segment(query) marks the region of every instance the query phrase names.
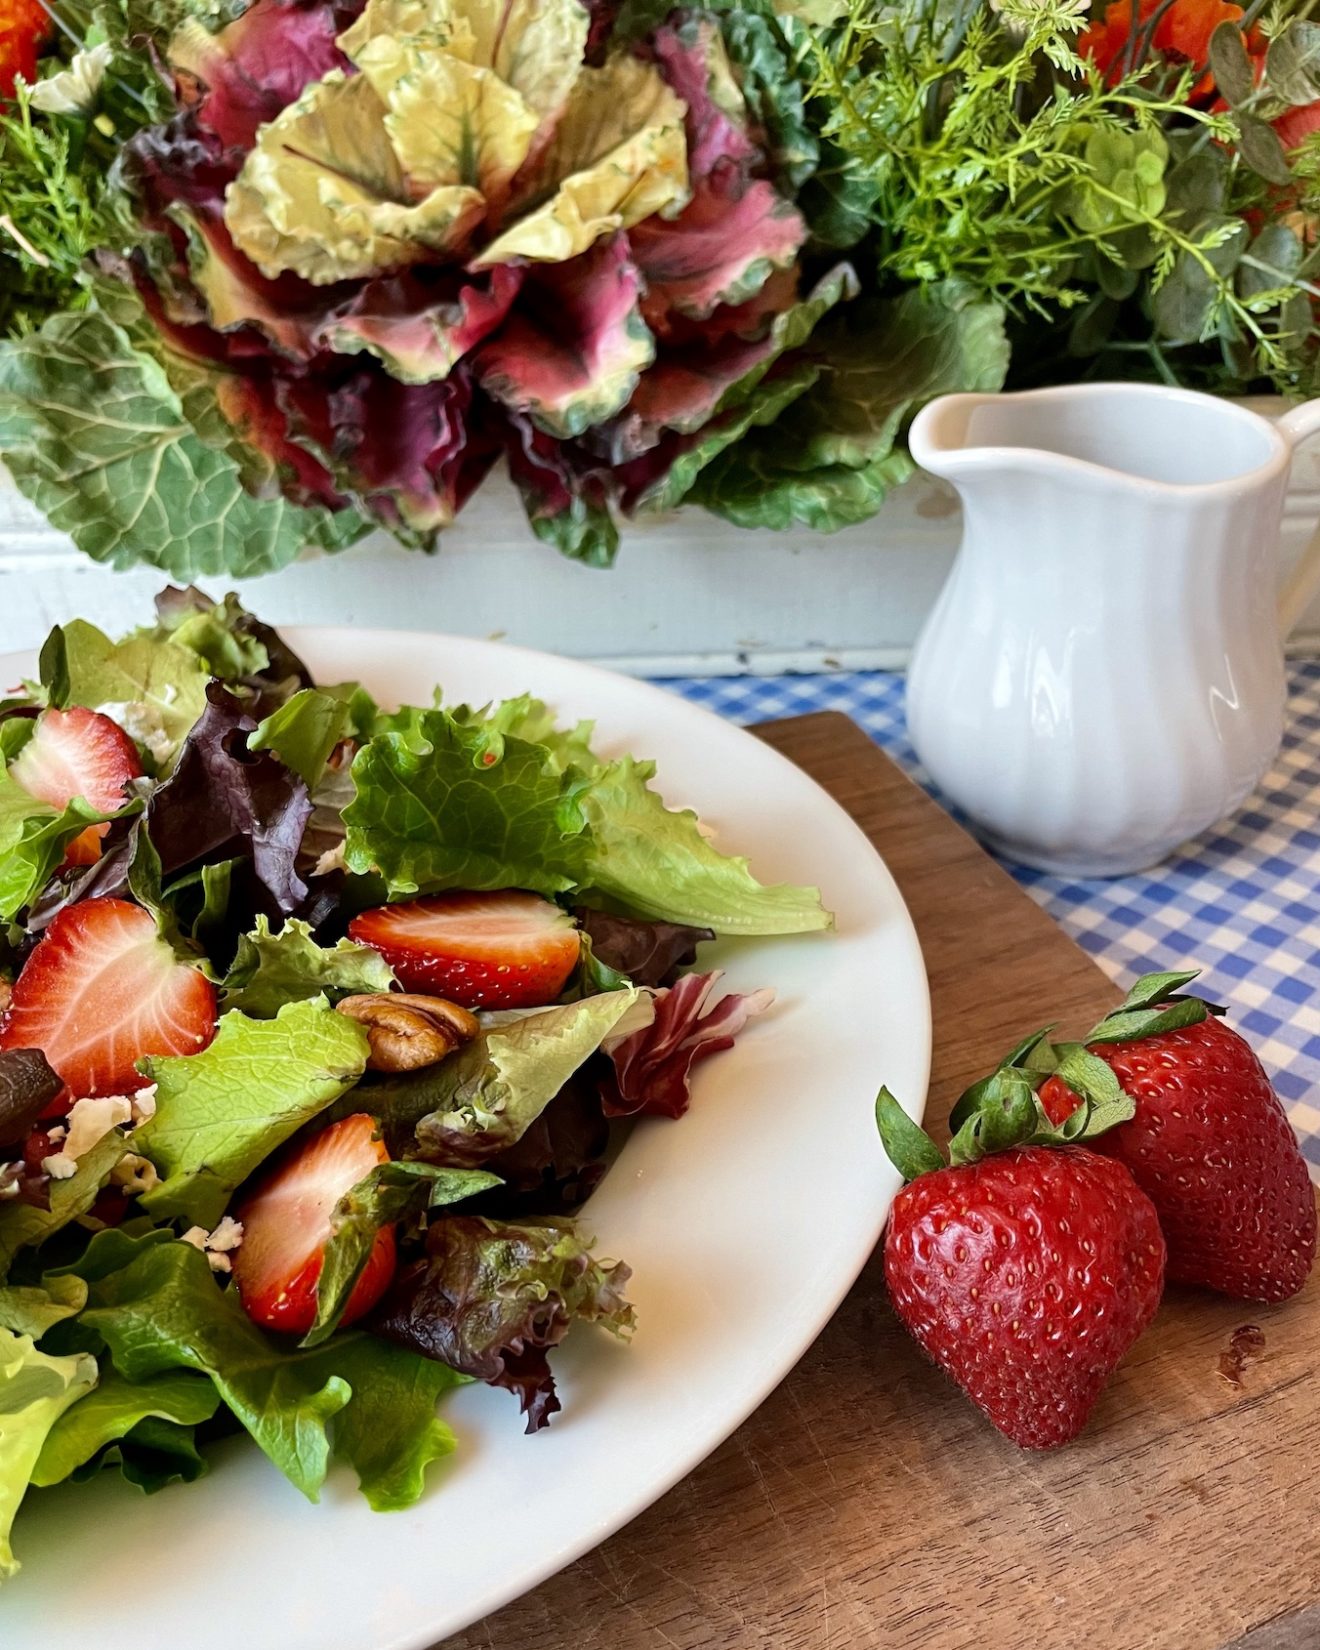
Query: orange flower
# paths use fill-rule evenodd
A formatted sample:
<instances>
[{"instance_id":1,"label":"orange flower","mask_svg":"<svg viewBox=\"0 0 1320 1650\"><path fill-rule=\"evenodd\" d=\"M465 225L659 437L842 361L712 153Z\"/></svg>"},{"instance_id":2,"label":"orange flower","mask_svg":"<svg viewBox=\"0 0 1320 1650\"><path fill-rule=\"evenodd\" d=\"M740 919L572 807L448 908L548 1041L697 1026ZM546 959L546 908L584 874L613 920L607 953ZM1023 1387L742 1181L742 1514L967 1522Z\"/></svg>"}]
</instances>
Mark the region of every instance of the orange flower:
<instances>
[{"instance_id":1,"label":"orange flower","mask_svg":"<svg viewBox=\"0 0 1320 1650\"><path fill-rule=\"evenodd\" d=\"M16 77L20 74L30 83L35 80L38 52L50 29L50 17L38 0L0 0L0 103L12 96Z\"/></svg>"},{"instance_id":2,"label":"orange flower","mask_svg":"<svg viewBox=\"0 0 1320 1650\"><path fill-rule=\"evenodd\" d=\"M1300 145L1304 139L1320 129L1320 101L1308 105L1291 108L1272 122L1286 150L1290 150Z\"/></svg>"},{"instance_id":3,"label":"orange flower","mask_svg":"<svg viewBox=\"0 0 1320 1650\"><path fill-rule=\"evenodd\" d=\"M1221 22L1241 20L1243 9L1229 0L1174 0L1155 25L1151 42L1152 49L1167 58L1184 61L1198 67L1208 62L1211 35ZM1121 77L1124 52L1133 28L1133 0L1113 0L1101 18L1091 24L1079 39L1078 48L1081 55L1092 58L1110 81ZM1161 0L1140 0L1138 28L1146 23L1158 8ZM1207 73L1198 81L1193 94L1199 99L1214 92L1214 78Z\"/></svg>"}]
</instances>

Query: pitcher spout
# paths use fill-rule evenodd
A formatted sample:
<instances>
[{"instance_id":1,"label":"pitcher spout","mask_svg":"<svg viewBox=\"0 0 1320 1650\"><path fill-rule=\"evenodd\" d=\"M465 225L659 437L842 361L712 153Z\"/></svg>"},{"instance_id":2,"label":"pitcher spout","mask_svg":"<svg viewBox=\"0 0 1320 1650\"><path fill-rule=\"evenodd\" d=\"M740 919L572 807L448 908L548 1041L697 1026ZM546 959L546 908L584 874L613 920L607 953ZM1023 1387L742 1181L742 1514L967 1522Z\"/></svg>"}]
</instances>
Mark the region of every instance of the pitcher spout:
<instances>
[{"instance_id":1,"label":"pitcher spout","mask_svg":"<svg viewBox=\"0 0 1320 1650\"><path fill-rule=\"evenodd\" d=\"M985 443L972 437L971 428L976 411L993 402L996 397L980 394L962 393L941 396L922 409L913 422L909 434L909 448L914 461L929 473L956 484L976 466L975 453Z\"/></svg>"}]
</instances>

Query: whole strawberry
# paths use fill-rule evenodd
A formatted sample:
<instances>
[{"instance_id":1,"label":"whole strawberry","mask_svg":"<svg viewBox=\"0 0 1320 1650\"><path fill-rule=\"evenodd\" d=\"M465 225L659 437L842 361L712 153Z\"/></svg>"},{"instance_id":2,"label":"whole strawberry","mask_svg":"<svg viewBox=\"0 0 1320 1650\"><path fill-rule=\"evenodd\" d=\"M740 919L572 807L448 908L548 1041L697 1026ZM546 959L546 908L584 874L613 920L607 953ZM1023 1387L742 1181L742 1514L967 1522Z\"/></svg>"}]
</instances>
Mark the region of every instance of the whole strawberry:
<instances>
[{"instance_id":1,"label":"whole strawberry","mask_svg":"<svg viewBox=\"0 0 1320 1650\"><path fill-rule=\"evenodd\" d=\"M1156 1206L1168 1246L1168 1279L1207 1287L1234 1297L1265 1302L1284 1301L1303 1287L1314 1261L1317 1234L1316 1205L1307 1167L1286 1114L1259 1060L1244 1039L1211 1013L1201 1000L1175 995L1195 974L1151 975L1138 982L1123 1005L1088 1036L1087 1051L1103 1060L1135 1104L1135 1116L1106 1134L1097 1149L1123 1162ZM1059 1123L1077 1105L1064 1044L1060 1072L1041 1086L1040 1100L1051 1119Z\"/></svg>"},{"instance_id":2,"label":"whole strawberry","mask_svg":"<svg viewBox=\"0 0 1320 1650\"><path fill-rule=\"evenodd\" d=\"M877 1104L877 1119L890 1156L910 1180L892 1204L885 1241L885 1274L897 1315L925 1350L959 1385L1000 1431L1024 1448L1051 1448L1068 1442L1082 1430L1109 1376L1155 1315L1162 1293L1166 1250L1154 1207L1120 1163L1069 1143L1045 1121L1026 1078L1002 1072L988 1081L952 1143L952 1167L884 1090ZM1029 1143L1009 1144L1015 1134Z\"/></svg>"}]
</instances>

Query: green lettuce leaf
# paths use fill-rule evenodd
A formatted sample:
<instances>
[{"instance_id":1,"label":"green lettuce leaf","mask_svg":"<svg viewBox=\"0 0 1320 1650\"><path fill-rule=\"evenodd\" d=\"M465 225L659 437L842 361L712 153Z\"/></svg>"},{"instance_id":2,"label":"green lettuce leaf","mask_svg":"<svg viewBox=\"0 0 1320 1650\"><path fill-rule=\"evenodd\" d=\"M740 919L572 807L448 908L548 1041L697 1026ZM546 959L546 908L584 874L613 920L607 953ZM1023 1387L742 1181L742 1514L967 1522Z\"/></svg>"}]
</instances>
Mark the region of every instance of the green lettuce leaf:
<instances>
[{"instance_id":1,"label":"green lettuce leaf","mask_svg":"<svg viewBox=\"0 0 1320 1650\"><path fill-rule=\"evenodd\" d=\"M569 1221L546 1220L535 1225L519 1225L460 1215L439 1219L428 1229L427 1256L398 1277L376 1321L379 1332L466 1375L515 1392L527 1417L527 1431L537 1431L559 1407L547 1352L562 1341L574 1321L593 1322L626 1339L634 1328L634 1311L621 1294L630 1272L622 1263L597 1261Z\"/></svg>"},{"instance_id":2,"label":"green lettuce leaf","mask_svg":"<svg viewBox=\"0 0 1320 1650\"><path fill-rule=\"evenodd\" d=\"M816 931L831 926L832 918L822 906L818 889L788 885L763 886L752 874L745 858L721 854L699 831L696 813L670 811L649 784L655 764L625 757L603 768L582 798L592 830L593 856L587 879L593 890L648 918L710 928L722 934L761 935Z\"/></svg>"},{"instance_id":3,"label":"green lettuce leaf","mask_svg":"<svg viewBox=\"0 0 1320 1650\"><path fill-rule=\"evenodd\" d=\"M369 1098L372 1112L393 1125L416 1124L416 1154L429 1160L457 1167L474 1167L517 1141L638 1000L638 992L628 988L553 1007L493 1017L471 1043L438 1065L407 1077L372 1085Z\"/></svg>"},{"instance_id":4,"label":"green lettuce leaf","mask_svg":"<svg viewBox=\"0 0 1320 1650\"><path fill-rule=\"evenodd\" d=\"M504 738L485 727L463 726L443 709L414 711L407 729L376 734L357 754L351 772L358 794L342 814L347 831L345 859L352 872L380 871L392 896L450 888L482 890L515 887L550 895L572 888L580 878L589 854L577 776L556 771L545 749L514 737Z\"/></svg>"},{"instance_id":5,"label":"green lettuce leaf","mask_svg":"<svg viewBox=\"0 0 1320 1650\"><path fill-rule=\"evenodd\" d=\"M498 754L507 738L535 744L546 753L547 765L559 772L577 775L584 782L576 797L588 821L588 859L578 890L615 900L638 915L734 934L754 935L811 931L830 926L832 918L821 906L817 889L784 886L766 888L750 872L745 859L725 856L700 833L695 813L669 811L649 785L656 765L628 757L606 765L591 750L592 723L584 721L569 729L556 728L552 711L541 701L527 695L478 709L461 705L451 715L475 737L483 733L485 746Z\"/></svg>"},{"instance_id":6,"label":"green lettuce leaf","mask_svg":"<svg viewBox=\"0 0 1320 1650\"><path fill-rule=\"evenodd\" d=\"M197 1055L146 1058L139 1064L147 1080L158 1084L155 1115L135 1131L134 1146L154 1162L163 1179L141 1202L157 1221L179 1217L211 1228L219 1220L234 1189L283 1141L357 1082L366 1066L367 1040L362 1028L320 999L288 1003L273 1020L256 1020L232 1010L221 1017L216 1039Z\"/></svg>"},{"instance_id":7,"label":"green lettuce leaf","mask_svg":"<svg viewBox=\"0 0 1320 1650\"><path fill-rule=\"evenodd\" d=\"M868 518L915 467L897 443L911 416L936 395L958 391L987 392L1002 387L1010 356L1001 305L975 300L967 289L947 282L931 290L913 289L894 299L866 298L845 306L818 329L811 341L824 366L813 386L796 402L791 422L752 433L722 453L698 478L689 499L744 526L805 526L826 532Z\"/></svg>"},{"instance_id":8,"label":"green lettuce leaf","mask_svg":"<svg viewBox=\"0 0 1320 1650\"><path fill-rule=\"evenodd\" d=\"M19 1567L9 1540L13 1521L49 1432L62 1414L96 1384L97 1372L95 1360L81 1353L59 1358L38 1351L31 1338L0 1328L0 1582L12 1577Z\"/></svg>"},{"instance_id":9,"label":"green lettuce leaf","mask_svg":"<svg viewBox=\"0 0 1320 1650\"><path fill-rule=\"evenodd\" d=\"M71 1275L46 1280L44 1286L0 1286L0 1328L18 1335L27 1335L37 1342L54 1325L76 1315L86 1303L87 1287L81 1278Z\"/></svg>"},{"instance_id":10,"label":"green lettuce leaf","mask_svg":"<svg viewBox=\"0 0 1320 1650\"><path fill-rule=\"evenodd\" d=\"M307 922L288 918L278 933L272 933L266 916L258 916L255 931L241 937L235 958L220 990L222 1008L238 1010L254 1019L273 1019L287 1003L323 996L333 1003L348 995L389 991L396 981L392 969L379 952L343 938L330 948L318 945Z\"/></svg>"},{"instance_id":11,"label":"green lettuce leaf","mask_svg":"<svg viewBox=\"0 0 1320 1650\"><path fill-rule=\"evenodd\" d=\"M305 689L297 693L261 722L248 739L248 749L270 749L302 778L313 791L321 779L329 757L348 731L352 719L350 705L342 699L315 689Z\"/></svg>"},{"instance_id":12,"label":"green lettuce leaf","mask_svg":"<svg viewBox=\"0 0 1320 1650\"><path fill-rule=\"evenodd\" d=\"M71 1482L85 1482L107 1468L118 1466L124 1479L150 1495L176 1482L193 1482L207 1473L208 1463L199 1451L195 1437L196 1428L176 1423L153 1416L147 1416L136 1424L121 1438L109 1444L97 1455L68 1474Z\"/></svg>"},{"instance_id":13,"label":"green lettuce leaf","mask_svg":"<svg viewBox=\"0 0 1320 1650\"><path fill-rule=\"evenodd\" d=\"M278 497L255 498L245 490L238 463L224 447L233 437L215 406L213 390L199 379L187 390L188 411L157 360L135 347L126 330L96 310L53 315L38 331L0 342L0 449L15 483L57 530L67 532L90 558L120 569L145 562L180 578L225 572L246 577L288 565L309 542L336 549L365 529L350 511L340 521L324 510L295 506Z\"/></svg>"},{"instance_id":14,"label":"green lettuce leaf","mask_svg":"<svg viewBox=\"0 0 1320 1650\"><path fill-rule=\"evenodd\" d=\"M351 1390L351 1399L333 1423L333 1454L356 1472L362 1493L373 1511L399 1511L414 1504L422 1493L426 1466L454 1450L454 1434L435 1414L438 1400L463 1380L453 1369L371 1335L348 1333L303 1356L323 1360Z\"/></svg>"},{"instance_id":15,"label":"green lettuce leaf","mask_svg":"<svg viewBox=\"0 0 1320 1650\"><path fill-rule=\"evenodd\" d=\"M19 1250L38 1245L90 1209L111 1171L127 1149L125 1135L114 1128L79 1158L75 1174L69 1179L50 1181L48 1210L14 1202L0 1203L0 1281L5 1278Z\"/></svg>"},{"instance_id":16,"label":"green lettuce leaf","mask_svg":"<svg viewBox=\"0 0 1320 1650\"><path fill-rule=\"evenodd\" d=\"M220 1404L220 1395L207 1377L182 1370L166 1371L135 1384L112 1370L103 1373L95 1389L61 1415L47 1435L32 1473L32 1484L44 1488L64 1480L99 1454L108 1445L125 1439L142 1421L154 1417L188 1428L210 1419Z\"/></svg>"},{"instance_id":17,"label":"green lettuce leaf","mask_svg":"<svg viewBox=\"0 0 1320 1650\"><path fill-rule=\"evenodd\" d=\"M116 1370L136 1383L182 1367L209 1375L227 1406L277 1467L311 1500L317 1500L332 1451L356 1469L364 1496L377 1511L410 1505L420 1493L426 1464L453 1449L452 1435L435 1414L436 1400L458 1380L452 1371L363 1334L348 1333L312 1350L288 1349L267 1336L248 1319L232 1293L219 1290L203 1255L189 1244L169 1243L153 1247L94 1286L86 1318L109 1346Z\"/></svg>"},{"instance_id":18,"label":"green lettuce leaf","mask_svg":"<svg viewBox=\"0 0 1320 1650\"><path fill-rule=\"evenodd\" d=\"M20 786L6 770L0 772L0 919L11 920L41 891L60 864L69 844L90 824L114 817L96 810L78 798L60 810L39 801ZM142 805L136 801L124 812L138 809Z\"/></svg>"},{"instance_id":19,"label":"green lettuce leaf","mask_svg":"<svg viewBox=\"0 0 1320 1650\"><path fill-rule=\"evenodd\" d=\"M243 607L232 591L217 603L194 589L182 592L168 590L157 600L158 624L146 633L158 644L164 640L194 653L201 659L208 674L228 681L261 675L272 664L268 649L257 632L261 627Z\"/></svg>"},{"instance_id":20,"label":"green lettuce leaf","mask_svg":"<svg viewBox=\"0 0 1320 1650\"><path fill-rule=\"evenodd\" d=\"M186 646L147 631L115 642L86 620L78 619L52 630L41 652L41 678L53 705L62 708L74 705L95 709L114 706L113 714L131 727L138 724L134 737L149 732L151 740L141 739L161 766L178 748L206 706L205 688L210 675L206 660Z\"/></svg>"},{"instance_id":21,"label":"green lettuce leaf","mask_svg":"<svg viewBox=\"0 0 1320 1650\"><path fill-rule=\"evenodd\" d=\"M448 1168L417 1161L391 1161L380 1164L339 1200L331 1216L330 1233L317 1283L317 1311L313 1326L301 1343L305 1348L320 1345L336 1329L381 1228L427 1210L459 1202L501 1183L496 1175L481 1171Z\"/></svg>"}]
</instances>

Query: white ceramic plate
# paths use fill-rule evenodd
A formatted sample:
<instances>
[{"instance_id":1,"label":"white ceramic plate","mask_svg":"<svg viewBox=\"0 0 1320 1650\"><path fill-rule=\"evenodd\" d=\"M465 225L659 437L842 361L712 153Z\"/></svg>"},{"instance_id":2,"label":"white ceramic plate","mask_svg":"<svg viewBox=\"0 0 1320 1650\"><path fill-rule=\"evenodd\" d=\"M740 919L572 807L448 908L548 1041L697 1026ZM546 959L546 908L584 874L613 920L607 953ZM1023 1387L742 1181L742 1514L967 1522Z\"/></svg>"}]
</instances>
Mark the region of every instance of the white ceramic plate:
<instances>
[{"instance_id":1,"label":"white ceramic plate","mask_svg":"<svg viewBox=\"0 0 1320 1650\"><path fill-rule=\"evenodd\" d=\"M23 1571L0 1595L0 1641L6 1650L143 1650L143 1645L221 1650L419 1650L492 1611L588 1550L646 1507L728 1436L794 1364L832 1313L872 1249L898 1182L876 1140L871 1105L882 1080L919 1116L927 1085L930 1039L928 992L918 942L895 883L858 828L812 780L756 739L662 690L569 661L480 641L379 631L290 630L289 637L321 680L361 679L381 700L427 702L437 681L449 697L478 702L533 690L570 718L596 717L602 749L655 757L670 805L692 805L765 880L818 883L839 920L837 933L705 948L737 990L773 984L780 1001L733 1049L701 1066L687 1117L641 1123L586 1210L601 1252L630 1262L640 1327L630 1348L588 1328L575 1331L553 1360L565 1408L540 1435L524 1437L513 1396L474 1385L446 1406L460 1448L432 1470L423 1500L406 1513L371 1514L347 1471L334 1472L318 1507L309 1505L245 1439L219 1449L209 1478L145 1499L108 1472L91 1484L31 1493L14 1531ZM0 660L5 683L33 670L31 657Z\"/></svg>"}]
</instances>

